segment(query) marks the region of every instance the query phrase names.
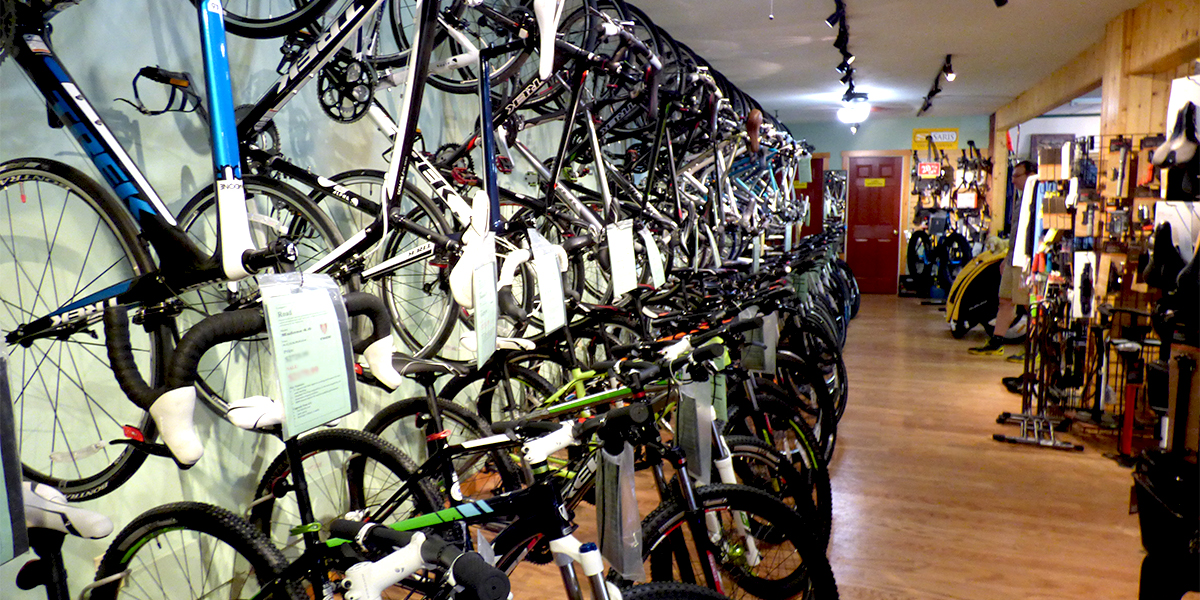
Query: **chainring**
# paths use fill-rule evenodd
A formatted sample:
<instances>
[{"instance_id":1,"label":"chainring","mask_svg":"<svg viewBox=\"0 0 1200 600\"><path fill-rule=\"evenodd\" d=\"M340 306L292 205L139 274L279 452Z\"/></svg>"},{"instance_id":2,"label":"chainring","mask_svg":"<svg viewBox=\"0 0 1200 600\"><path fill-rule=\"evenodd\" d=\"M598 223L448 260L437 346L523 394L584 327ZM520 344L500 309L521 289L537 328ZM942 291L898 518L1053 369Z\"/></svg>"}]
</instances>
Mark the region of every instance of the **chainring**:
<instances>
[{"instance_id":1,"label":"chainring","mask_svg":"<svg viewBox=\"0 0 1200 600\"><path fill-rule=\"evenodd\" d=\"M353 123L366 115L371 104L377 82L377 75L373 67L366 62L346 57L338 57L322 68L318 80L318 100L323 110L330 118L343 123Z\"/></svg>"}]
</instances>

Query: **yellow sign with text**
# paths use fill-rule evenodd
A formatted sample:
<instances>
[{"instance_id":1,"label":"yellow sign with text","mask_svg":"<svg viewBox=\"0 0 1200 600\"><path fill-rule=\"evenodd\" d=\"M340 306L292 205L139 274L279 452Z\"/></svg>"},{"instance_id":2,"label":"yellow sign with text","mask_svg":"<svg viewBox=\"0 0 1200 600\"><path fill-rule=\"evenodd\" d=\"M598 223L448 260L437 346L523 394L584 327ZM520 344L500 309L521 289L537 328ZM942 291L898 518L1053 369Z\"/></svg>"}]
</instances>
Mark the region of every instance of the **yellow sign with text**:
<instances>
[{"instance_id":1,"label":"yellow sign with text","mask_svg":"<svg viewBox=\"0 0 1200 600\"><path fill-rule=\"evenodd\" d=\"M924 151L928 149L928 138L932 135L935 146L938 150L955 150L959 148L959 132L958 128L913 128L912 147L913 150Z\"/></svg>"},{"instance_id":2,"label":"yellow sign with text","mask_svg":"<svg viewBox=\"0 0 1200 600\"><path fill-rule=\"evenodd\" d=\"M886 179L882 178L864 178L864 186L869 188L882 187L886 187Z\"/></svg>"}]
</instances>

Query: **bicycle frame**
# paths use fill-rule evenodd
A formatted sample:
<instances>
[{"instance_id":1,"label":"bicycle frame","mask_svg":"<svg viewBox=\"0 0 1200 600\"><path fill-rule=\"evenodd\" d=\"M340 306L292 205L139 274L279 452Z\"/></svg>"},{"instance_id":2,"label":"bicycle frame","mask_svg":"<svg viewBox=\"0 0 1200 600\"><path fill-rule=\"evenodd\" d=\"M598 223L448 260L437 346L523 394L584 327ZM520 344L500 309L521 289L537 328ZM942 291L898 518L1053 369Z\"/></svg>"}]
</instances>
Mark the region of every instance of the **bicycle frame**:
<instances>
[{"instance_id":1,"label":"bicycle frame","mask_svg":"<svg viewBox=\"0 0 1200 600\"><path fill-rule=\"evenodd\" d=\"M18 4L16 61L45 99L58 122L65 126L127 209L141 233L159 257L158 270L115 285L58 308L50 314L20 326L8 335L8 343L25 342L44 337L78 331L99 320L104 307L122 304L152 305L170 299L180 291L223 279L240 280L256 270L250 265L265 254L255 250L251 242L234 127L233 105L222 12L218 4L201 3L198 8L212 138L214 183L221 221L221 254L215 257L205 256L178 226L176 220L66 70L49 43L47 21L58 12L42 12L43 7Z\"/></svg>"}]
</instances>

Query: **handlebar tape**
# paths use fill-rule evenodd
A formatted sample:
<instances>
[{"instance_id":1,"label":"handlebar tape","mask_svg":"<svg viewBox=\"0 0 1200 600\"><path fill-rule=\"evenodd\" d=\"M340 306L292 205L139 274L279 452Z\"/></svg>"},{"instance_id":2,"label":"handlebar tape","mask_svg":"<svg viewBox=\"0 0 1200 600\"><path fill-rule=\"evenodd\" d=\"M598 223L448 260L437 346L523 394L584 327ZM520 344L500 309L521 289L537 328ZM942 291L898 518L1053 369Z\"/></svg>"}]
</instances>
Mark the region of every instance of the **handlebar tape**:
<instances>
[{"instance_id":1,"label":"handlebar tape","mask_svg":"<svg viewBox=\"0 0 1200 600\"><path fill-rule=\"evenodd\" d=\"M164 390L154 389L149 386L138 371L132 350L129 333L129 325L126 306L111 306L104 309L103 320L107 351L111 366L120 388L136 405L147 410Z\"/></svg>"},{"instance_id":2,"label":"handlebar tape","mask_svg":"<svg viewBox=\"0 0 1200 600\"><path fill-rule=\"evenodd\" d=\"M391 334L392 325L383 299L378 296L364 292L350 292L343 295L344 300L348 315L353 316L366 316L372 323L372 333L364 339L353 343L353 349L356 354L361 354L375 342Z\"/></svg>"},{"instance_id":3,"label":"handlebar tape","mask_svg":"<svg viewBox=\"0 0 1200 600\"><path fill-rule=\"evenodd\" d=\"M527 323L528 318L528 314L516 299L512 291L512 285L507 285L500 287L497 291L497 298L498 306L502 314L506 315L514 319L521 324Z\"/></svg>"},{"instance_id":4,"label":"handlebar tape","mask_svg":"<svg viewBox=\"0 0 1200 600\"><path fill-rule=\"evenodd\" d=\"M255 307L220 313L207 317L194 326L186 333L177 346L166 376L166 389L175 389L192 384L196 380L198 364L204 353L218 344L239 340L266 330L266 322L261 308Z\"/></svg>"}]
</instances>

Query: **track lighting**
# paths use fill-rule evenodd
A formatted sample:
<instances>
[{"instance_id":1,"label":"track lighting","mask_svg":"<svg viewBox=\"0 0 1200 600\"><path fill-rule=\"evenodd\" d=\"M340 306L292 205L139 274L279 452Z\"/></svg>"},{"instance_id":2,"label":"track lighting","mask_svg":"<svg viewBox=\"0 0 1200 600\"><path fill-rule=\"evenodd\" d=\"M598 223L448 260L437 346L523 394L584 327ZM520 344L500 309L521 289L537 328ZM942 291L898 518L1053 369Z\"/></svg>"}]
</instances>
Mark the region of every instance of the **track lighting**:
<instances>
[{"instance_id":1,"label":"track lighting","mask_svg":"<svg viewBox=\"0 0 1200 600\"><path fill-rule=\"evenodd\" d=\"M848 73L851 69L850 62L844 59L836 68L837 73Z\"/></svg>"},{"instance_id":2,"label":"track lighting","mask_svg":"<svg viewBox=\"0 0 1200 600\"><path fill-rule=\"evenodd\" d=\"M846 50L842 50L841 53L843 59L848 65L854 63L856 56Z\"/></svg>"},{"instance_id":3,"label":"track lighting","mask_svg":"<svg viewBox=\"0 0 1200 600\"><path fill-rule=\"evenodd\" d=\"M841 77L839 81L843 84L848 84L852 81L854 70L853 68L848 68L845 74Z\"/></svg>"},{"instance_id":4,"label":"track lighting","mask_svg":"<svg viewBox=\"0 0 1200 600\"><path fill-rule=\"evenodd\" d=\"M942 91L941 84L941 78L944 76L948 82L953 82L956 78L951 62L952 58L952 54L947 54L943 64L936 75L929 91L924 98L921 106L917 114L918 117L932 108L932 99Z\"/></svg>"},{"instance_id":5,"label":"track lighting","mask_svg":"<svg viewBox=\"0 0 1200 600\"><path fill-rule=\"evenodd\" d=\"M859 125L860 124L856 123L851 125L850 130L851 134L854 135L856 134L859 128Z\"/></svg>"},{"instance_id":6,"label":"track lighting","mask_svg":"<svg viewBox=\"0 0 1200 600\"><path fill-rule=\"evenodd\" d=\"M845 52L848 46L848 30L843 23L833 44L834 47Z\"/></svg>"},{"instance_id":7,"label":"track lighting","mask_svg":"<svg viewBox=\"0 0 1200 600\"><path fill-rule=\"evenodd\" d=\"M840 5L834 13L829 16L824 22L831 28L842 22L845 16L844 10Z\"/></svg>"},{"instance_id":8,"label":"track lighting","mask_svg":"<svg viewBox=\"0 0 1200 600\"><path fill-rule=\"evenodd\" d=\"M1009 0L994 0L996 6L998 7L1002 7L1006 5L1008 1Z\"/></svg>"},{"instance_id":9,"label":"track lighting","mask_svg":"<svg viewBox=\"0 0 1200 600\"><path fill-rule=\"evenodd\" d=\"M956 75L954 71L951 63L951 59L952 55L948 54L946 57L945 62L942 68L942 73L945 77L947 81L952 82L956 79Z\"/></svg>"}]
</instances>

